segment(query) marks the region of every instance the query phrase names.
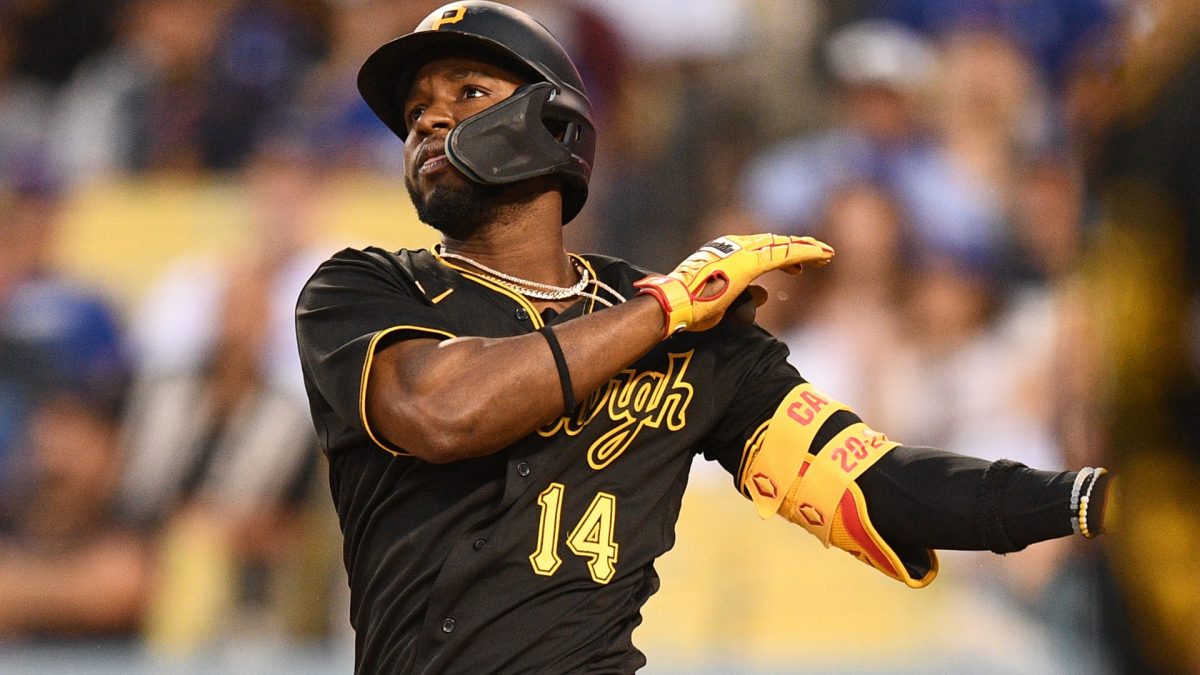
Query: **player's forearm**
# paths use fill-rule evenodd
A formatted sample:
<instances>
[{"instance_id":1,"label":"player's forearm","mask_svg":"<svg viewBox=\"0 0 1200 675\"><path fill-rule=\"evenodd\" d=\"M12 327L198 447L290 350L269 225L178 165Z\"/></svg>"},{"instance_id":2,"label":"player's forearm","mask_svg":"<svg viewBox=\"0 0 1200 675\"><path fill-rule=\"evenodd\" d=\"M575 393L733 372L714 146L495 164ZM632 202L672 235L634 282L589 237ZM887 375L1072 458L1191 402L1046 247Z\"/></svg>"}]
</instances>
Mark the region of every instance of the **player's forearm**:
<instances>
[{"instance_id":1,"label":"player's forearm","mask_svg":"<svg viewBox=\"0 0 1200 675\"><path fill-rule=\"evenodd\" d=\"M1071 502L1076 472L1041 471L1020 466L1009 469L989 486L988 471L997 471L992 462L933 449L899 447L881 459L857 481L866 496L871 519L882 536L896 548L1015 551L1035 542L1073 534ZM1089 518L1091 532L1102 532L1104 507L1110 476L1102 475L1092 490ZM985 490L996 490L990 497Z\"/></svg>"},{"instance_id":2,"label":"player's forearm","mask_svg":"<svg viewBox=\"0 0 1200 675\"><path fill-rule=\"evenodd\" d=\"M492 454L566 412L560 374L546 336L535 333L506 338L467 338L448 340L420 351L403 342L383 350L373 365L367 392L368 419L390 442L427 461L444 462ZM658 304L648 297L637 297L618 306L557 325L552 328L563 353L574 399L578 402L662 340L663 316Z\"/></svg>"},{"instance_id":3,"label":"player's forearm","mask_svg":"<svg viewBox=\"0 0 1200 675\"><path fill-rule=\"evenodd\" d=\"M763 518L775 512L818 537L826 545L836 545L883 573L913 588L924 588L936 578L938 563L934 549L1016 551L1037 542L1078 532L1089 537L1104 531L1110 483L1103 469L1071 472L1041 472L1007 460L993 462L934 449L902 446L866 426L853 411L805 382L783 397L765 430L753 437L738 472L739 484Z\"/></svg>"}]
</instances>

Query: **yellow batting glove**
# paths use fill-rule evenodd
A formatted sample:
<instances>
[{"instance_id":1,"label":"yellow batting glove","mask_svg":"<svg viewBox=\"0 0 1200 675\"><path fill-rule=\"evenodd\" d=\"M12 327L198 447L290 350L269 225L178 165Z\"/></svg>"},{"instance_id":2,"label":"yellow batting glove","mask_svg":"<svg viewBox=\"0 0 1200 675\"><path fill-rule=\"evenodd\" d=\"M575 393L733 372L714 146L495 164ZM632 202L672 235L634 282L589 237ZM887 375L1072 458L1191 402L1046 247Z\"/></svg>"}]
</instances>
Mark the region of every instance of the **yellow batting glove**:
<instances>
[{"instance_id":1,"label":"yellow batting glove","mask_svg":"<svg viewBox=\"0 0 1200 675\"><path fill-rule=\"evenodd\" d=\"M667 275L652 274L634 283L640 294L652 295L659 302L665 314L665 337L682 330L703 331L716 325L733 302L758 276L770 270L781 269L793 274L800 272L803 265L824 265L835 254L831 247L813 238L764 234L749 235L727 235L705 244Z\"/></svg>"}]
</instances>

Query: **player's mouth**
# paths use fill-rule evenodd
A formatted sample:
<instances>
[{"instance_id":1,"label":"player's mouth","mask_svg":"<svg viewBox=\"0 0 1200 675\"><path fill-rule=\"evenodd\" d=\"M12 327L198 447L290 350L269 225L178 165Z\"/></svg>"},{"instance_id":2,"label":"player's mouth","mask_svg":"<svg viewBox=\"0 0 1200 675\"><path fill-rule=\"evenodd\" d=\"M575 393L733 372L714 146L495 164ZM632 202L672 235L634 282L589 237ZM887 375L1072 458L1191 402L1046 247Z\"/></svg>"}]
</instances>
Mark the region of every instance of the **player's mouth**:
<instances>
[{"instance_id":1,"label":"player's mouth","mask_svg":"<svg viewBox=\"0 0 1200 675\"><path fill-rule=\"evenodd\" d=\"M444 142L436 141L422 148L418 156L419 163L417 171L418 175L427 175L441 170L450 165L444 151Z\"/></svg>"},{"instance_id":2,"label":"player's mouth","mask_svg":"<svg viewBox=\"0 0 1200 675\"><path fill-rule=\"evenodd\" d=\"M418 169L418 173L422 175L426 175L440 170L450 165L448 159L444 154L439 154L424 161Z\"/></svg>"}]
</instances>

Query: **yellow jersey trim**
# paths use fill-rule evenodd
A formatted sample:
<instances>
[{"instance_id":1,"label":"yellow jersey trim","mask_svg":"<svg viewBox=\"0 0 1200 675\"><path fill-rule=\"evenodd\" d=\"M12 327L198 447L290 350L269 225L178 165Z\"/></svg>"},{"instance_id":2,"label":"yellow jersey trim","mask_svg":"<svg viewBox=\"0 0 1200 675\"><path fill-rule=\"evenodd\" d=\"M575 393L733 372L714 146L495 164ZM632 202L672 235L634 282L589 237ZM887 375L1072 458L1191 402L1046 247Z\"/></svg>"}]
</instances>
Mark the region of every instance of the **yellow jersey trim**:
<instances>
[{"instance_id":1,"label":"yellow jersey trim","mask_svg":"<svg viewBox=\"0 0 1200 675\"><path fill-rule=\"evenodd\" d=\"M376 436L369 423L366 412L366 396L370 371L378 344L382 338L392 333L403 330L423 332L449 339L453 339L457 336L441 330L418 326L408 325L399 325L377 332L372 338L367 351L360 380L359 405L360 420L369 438L379 447L394 456L411 456L410 453L400 452L389 447Z\"/></svg>"},{"instance_id":2,"label":"yellow jersey trim","mask_svg":"<svg viewBox=\"0 0 1200 675\"><path fill-rule=\"evenodd\" d=\"M514 300L525 309L534 325L535 330L544 327L544 323L538 311L525 297L476 273L442 258L435 248L432 253L438 261L447 266L460 272L465 278L502 294Z\"/></svg>"}]
</instances>

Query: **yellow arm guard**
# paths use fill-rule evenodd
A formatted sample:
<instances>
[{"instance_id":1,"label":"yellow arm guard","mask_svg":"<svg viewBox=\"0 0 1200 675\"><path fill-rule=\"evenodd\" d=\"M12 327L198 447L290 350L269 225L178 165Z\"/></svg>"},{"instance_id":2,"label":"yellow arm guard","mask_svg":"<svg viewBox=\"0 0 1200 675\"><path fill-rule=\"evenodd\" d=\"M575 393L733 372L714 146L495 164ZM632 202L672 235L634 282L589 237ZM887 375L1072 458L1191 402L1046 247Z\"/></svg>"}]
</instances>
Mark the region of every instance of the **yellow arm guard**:
<instances>
[{"instance_id":1,"label":"yellow arm guard","mask_svg":"<svg viewBox=\"0 0 1200 675\"><path fill-rule=\"evenodd\" d=\"M739 474L739 485L754 503L760 516L765 518L777 513L812 533L827 547L834 545L891 577L915 588L925 587L935 578L938 567L934 551L922 551L904 561L871 525L864 495L854 480L899 444L872 430L861 422L851 424L818 449L812 446L819 430L834 413L851 409L805 383L792 390L779 406L767 426L751 439Z\"/></svg>"}]
</instances>

